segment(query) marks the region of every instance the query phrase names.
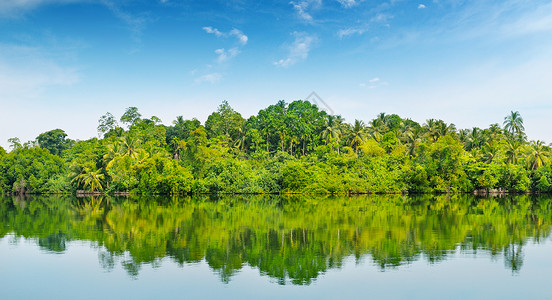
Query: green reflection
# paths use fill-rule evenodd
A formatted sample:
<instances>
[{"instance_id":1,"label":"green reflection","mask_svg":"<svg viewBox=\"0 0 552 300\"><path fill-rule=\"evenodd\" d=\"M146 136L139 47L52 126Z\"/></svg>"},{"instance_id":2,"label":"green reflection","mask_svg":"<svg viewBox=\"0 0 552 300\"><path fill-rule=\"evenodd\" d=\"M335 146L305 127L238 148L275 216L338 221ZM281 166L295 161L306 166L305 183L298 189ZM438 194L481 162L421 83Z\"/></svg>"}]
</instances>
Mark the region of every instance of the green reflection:
<instances>
[{"instance_id":1,"label":"green reflection","mask_svg":"<svg viewBox=\"0 0 552 300\"><path fill-rule=\"evenodd\" d=\"M472 196L431 196L411 197L387 196L343 197L300 196L294 197L270 196L224 197L215 199L207 197L183 198L134 199L102 197L85 199L50 197L19 198L15 197L0 198L0 237L10 234L20 237L35 239L40 248L53 253L63 253L69 241L80 240L89 241L100 248L98 256L100 266L111 271L118 263L133 277L139 276L142 264L160 265L162 259L167 257L181 265L205 260L225 283L246 264L257 269L263 274L276 279L278 283L309 284L328 269L339 268L347 257L354 256L357 261L371 259L382 271L422 259L433 263L445 260L452 253L458 251L489 253L493 256L503 256L507 268L516 273L523 267L523 246L530 239L537 242L548 237L551 231L552 209L549 197L521 196L506 198L476 198Z\"/></svg>"}]
</instances>

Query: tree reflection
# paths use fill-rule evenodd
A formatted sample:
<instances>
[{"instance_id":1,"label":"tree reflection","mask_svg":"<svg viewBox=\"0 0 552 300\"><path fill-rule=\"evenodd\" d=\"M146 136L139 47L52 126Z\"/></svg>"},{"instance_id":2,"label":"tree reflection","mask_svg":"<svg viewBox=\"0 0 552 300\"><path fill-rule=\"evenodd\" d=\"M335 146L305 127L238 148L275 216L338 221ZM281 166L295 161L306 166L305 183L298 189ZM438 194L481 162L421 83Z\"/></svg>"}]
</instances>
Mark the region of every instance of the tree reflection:
<instances>
[{"instance_id":1,"label":"tree reflection","mask_svg":"<svg viewBox=\"0 0 552 300\"><path fill-rule=\"evenodd\" d=\"M342 197L277 196L166 198L133 199L100 197L84 199L51 197L26 199L7 197L0 199L0 238L11 232L17 237L34 238L41 248L51 252L63 253L72 240L90 241L99 247L98 259L101 267L110 272L119 261L130 277L138 278L142 264L158 266L162 259L167 257L180 265L205 261L225 284L245 265L258 269L264 275L275 279L280 284L307 285L328 270L341 267L346 258L353 257L358 261L368 258L383 271L423 259L431 263L438 263L457 251L484 251L496 257L502 256L506 267L516 274L523 266L523 247L529 239L537 242L548 237L551 231L552 212L549 198L524 196L508 198L488 198L433 196L414 197L392 196Z\"/></svg>"}]
</instances>

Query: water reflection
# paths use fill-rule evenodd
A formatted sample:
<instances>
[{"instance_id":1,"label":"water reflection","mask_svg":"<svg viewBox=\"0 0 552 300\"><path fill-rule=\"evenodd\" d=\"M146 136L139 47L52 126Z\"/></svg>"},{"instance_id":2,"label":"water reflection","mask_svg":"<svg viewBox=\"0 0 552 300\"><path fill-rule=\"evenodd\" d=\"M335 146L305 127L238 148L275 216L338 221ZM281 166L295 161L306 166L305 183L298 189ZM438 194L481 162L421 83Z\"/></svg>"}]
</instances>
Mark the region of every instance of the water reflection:
<instances>
[{"instance_id":1,"label":"water reflection","mask_svg":"<svg viewBox=\"0 0 552 300\"><path fill-rule=\"evenodd\" d=\"M98 255L100 265L108 272L120 263L131 277L137 277L143 264L158 266L163 258L168 258L181 265L205 260L220 277L222 282L228 282L244 265L248 265L273 278L280 284L309 284L327 270L341 267L345 259L352 256L359 262L370 260L383 271L423 259L436 264L458 251L504 258L506 268L515 274L523 267L523 247L530 240L538 242L550 236L552 217L550 197L523 196L484 199L467 196L448 197L442 196L407 197L399 196L337 197L304 196L290 197L273 196L215 197L136 199L100 197L83 199L68 197L35 197L26 199L6 197L0 199L0 238L10 234L35 240L40 248L52 253L66 252L68 242L78 240L89 241L100 248Z\"/></svg>"}]
</instances>

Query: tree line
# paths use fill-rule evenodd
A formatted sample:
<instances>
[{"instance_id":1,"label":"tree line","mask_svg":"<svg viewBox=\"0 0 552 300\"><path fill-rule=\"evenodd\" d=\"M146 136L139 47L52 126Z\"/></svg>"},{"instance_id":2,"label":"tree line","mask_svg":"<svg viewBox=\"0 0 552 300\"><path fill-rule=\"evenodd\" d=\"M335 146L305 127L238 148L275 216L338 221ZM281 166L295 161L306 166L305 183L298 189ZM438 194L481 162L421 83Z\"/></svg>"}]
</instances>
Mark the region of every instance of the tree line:
<instances>
[{"instance_id":1,"label":"tree line","mask_svg":"<svg viewBox=\"0 0 552 300\"><path fill-rule=\"evenodd\" d=\"M422 124L395 114L381 113L367 123L360 119L348 124L340 115L330 115L310 102L298 100L288 103L281 101L246 119L225 101L202 123L196 119L186 120L180 115L168 127L157 117L144 118L136 107L129 107L119 119L108 112L99 119L98 137L80 141L71 140L61 128L42 133L34 140L23 143L17 138L9 138L10 152L0 148L0 190L4 193L70 193L78 191L102 193L173 194L211 193L312 193L335 194L378 193L530 192L545 193L552 191L551 147L543 142L527 140L521 114L513 111L505 117L502 126L496 123L486 128L457 129L455 125L431 118Z\"/></svg>"}]
</instances>

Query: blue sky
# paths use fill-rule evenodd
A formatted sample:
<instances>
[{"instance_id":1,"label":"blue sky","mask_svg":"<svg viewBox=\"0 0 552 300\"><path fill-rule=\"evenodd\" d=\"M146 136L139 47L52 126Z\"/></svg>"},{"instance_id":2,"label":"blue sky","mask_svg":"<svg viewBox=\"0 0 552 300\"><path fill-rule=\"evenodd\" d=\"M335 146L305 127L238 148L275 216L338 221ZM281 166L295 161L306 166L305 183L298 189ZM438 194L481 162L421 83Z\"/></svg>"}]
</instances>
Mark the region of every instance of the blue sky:
<instances>
[{"instance_id":1,"label":"blue sky","mask_svg":"<svg viewBox=\"0 0 552 300\"><path fill-rule=\"evenodd\" d=\"M529 138L552 142L551 120L552 104L552 1L525 0L511 1L427 0L423 1L301 0L292 1L94 0L2 0L0 7L0 145L7 149L7 139L13 136L27 142L47 130L62 128L74 139L86 139L97 135L96 128L99 117L108 111L119 117L128 106L137 106L144 117L159 116L167 126L179 115L189 118L196 117L203 121L225 99L246 118L281 99L289 101L306 98L313 90L337 113L352 123L354 119L371 120L380 112L395 113L422 123L428 118L438 118L456 124L458 128L485 127L492 123L502 124L503 118L512 110L521 112Z\"/></svg>"}]
</instances>

